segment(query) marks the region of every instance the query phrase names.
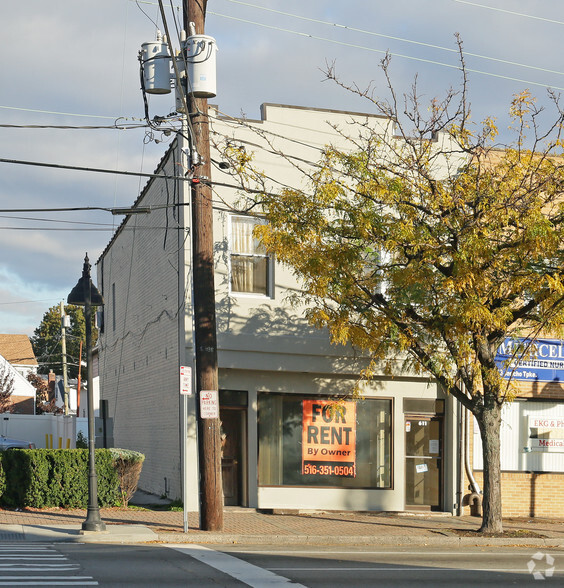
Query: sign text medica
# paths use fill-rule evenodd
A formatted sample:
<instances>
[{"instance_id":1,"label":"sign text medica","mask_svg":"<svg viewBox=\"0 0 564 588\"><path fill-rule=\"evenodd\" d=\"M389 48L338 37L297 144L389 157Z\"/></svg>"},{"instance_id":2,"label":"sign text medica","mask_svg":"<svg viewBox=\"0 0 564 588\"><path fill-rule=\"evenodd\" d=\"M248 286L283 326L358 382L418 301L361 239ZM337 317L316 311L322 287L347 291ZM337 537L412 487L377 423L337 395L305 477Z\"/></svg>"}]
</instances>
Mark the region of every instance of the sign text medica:
<instances>
[{"instance_id":1,"label":"sign text medica","mask_svg":"<svg viewBox=\"0 0 564 588\"><path fill-rule=\"evenodd\" d=\"M504 378L528 381L564 381L564 341L560 340L544 339L531 340L522 338L507 338L497 351L496 362Z\"/></svg>"}]
</instances>

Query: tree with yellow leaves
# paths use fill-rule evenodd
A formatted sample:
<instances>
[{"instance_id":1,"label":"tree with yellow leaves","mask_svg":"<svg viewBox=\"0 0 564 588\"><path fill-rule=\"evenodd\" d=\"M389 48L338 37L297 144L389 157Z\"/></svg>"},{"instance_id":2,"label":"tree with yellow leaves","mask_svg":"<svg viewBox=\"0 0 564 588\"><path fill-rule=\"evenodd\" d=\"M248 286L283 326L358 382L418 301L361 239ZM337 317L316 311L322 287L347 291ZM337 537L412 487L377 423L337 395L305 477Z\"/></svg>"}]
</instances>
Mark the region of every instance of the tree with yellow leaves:
<instances>
[{"instance_id":1,"label":"tree with yellow leaves","mask_svg":"<svg viewBox=\"0 0 564 588\"><path fill-rule=\"evenodd\" d=\"M268 222L257 229L264 245L295 272L302 285L311 324L328 328L335 343L351 344L368 352L374 366L402 357L415 368L429 374L475 416L482 437L484 470L483 533L501 533L500 430L502 405L512 398L512 383L502 377L495 360L498 347L508 337L534 337L541 331L558 334L564 315L564 208L561 195L564 188L563 131L564 115L555 96L550 94L556 113L547 129L541 129L541 110L527 91L515 97L511 104L513 143L496 146L497 127L491 118L473 127L466 98L466 79L460 92L450 91L443 101L434 100L423 114L415 84L400 106L388 76L388 60L383 61L392 99L383 101L355 87L348 88L368 99L375 110L394 124L394 133L375 133L365 124L351 134L349 148L326 148L321 160L309 171L309 189L285 189L276 194L265 192L258 197ZM327 76L340 84L331 67Z\"/></svg>"}]
</instances>

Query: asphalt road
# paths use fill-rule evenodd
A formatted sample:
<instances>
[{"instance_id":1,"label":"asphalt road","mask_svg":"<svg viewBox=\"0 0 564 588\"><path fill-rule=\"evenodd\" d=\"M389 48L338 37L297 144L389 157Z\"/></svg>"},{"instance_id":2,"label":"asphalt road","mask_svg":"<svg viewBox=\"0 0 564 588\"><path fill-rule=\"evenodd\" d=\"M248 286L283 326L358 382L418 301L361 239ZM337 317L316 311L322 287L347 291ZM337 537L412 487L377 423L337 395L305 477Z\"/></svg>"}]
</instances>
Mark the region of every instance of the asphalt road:
<instances>
[{"instance_id":1,"label":"asphalt road","mask_svg":"<svg viewBox=\"0 0 564 588\"><path fill-rule=\"evenodd\" d=\"M462 550L432 547L391 548L357 547L344 548L326 547L294 548L270 546L243 547L233 546L204 546L180 544L111 545L97 544L56 543L46 544L12 543L0 546L0 586L85 586L128 587L195 586L199 588L217 587L252 586L258 588L273 587L360 587L365 586L392 587L423 585L464 587L488 585L502 586L535 585L537 579L547 585L564 585L564 550L525 548L471 548Z\"/></svg>"}]
</instances>

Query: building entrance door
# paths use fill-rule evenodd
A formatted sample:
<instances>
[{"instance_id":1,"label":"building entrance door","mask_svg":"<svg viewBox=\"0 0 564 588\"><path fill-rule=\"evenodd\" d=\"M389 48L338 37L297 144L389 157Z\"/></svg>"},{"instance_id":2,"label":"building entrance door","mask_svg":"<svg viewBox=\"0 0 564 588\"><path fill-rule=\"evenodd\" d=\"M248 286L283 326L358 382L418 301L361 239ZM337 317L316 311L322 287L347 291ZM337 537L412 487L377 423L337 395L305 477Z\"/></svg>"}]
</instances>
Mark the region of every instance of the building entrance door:
<instances>
[{"instance_id":1,"label":"building entrance door","mask_svg":"<svg viewBox=\"0 0 564 588\"><path fill-rule=\"evenodd\" d=\"M443 442L442 435L443 421L442 417L405 415L405 455L406 507L434 510L441 510L442 486L442 461Z\"/></svg>"},{"instance_id":2,"label":"building entrance door","mask_svg":"<svg viewBox=\"0 0 564 588\"><path fill-rule=\"evenodd\" d=\"M221 407L220 411L222 452L222 473L224 500L225 506L246 506L246 450L246 409L231 407Z\"/></svg>"}]
</instances>

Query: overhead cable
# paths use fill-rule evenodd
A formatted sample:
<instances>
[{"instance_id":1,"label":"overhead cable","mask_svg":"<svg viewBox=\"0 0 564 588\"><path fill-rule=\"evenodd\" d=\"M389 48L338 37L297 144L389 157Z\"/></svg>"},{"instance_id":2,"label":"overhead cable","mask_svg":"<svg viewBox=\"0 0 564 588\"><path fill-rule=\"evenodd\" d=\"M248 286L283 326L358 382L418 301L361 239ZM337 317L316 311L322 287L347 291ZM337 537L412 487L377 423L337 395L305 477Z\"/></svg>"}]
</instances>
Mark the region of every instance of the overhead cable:
<instances>
[{"instance_id":1,"label":"overhead cable","mask_svg":"<svg viewBox=\"0 0 564 588\"><path fill-rule=\"evenodd\" d=\"M219 17L237 21L295 35L348 47L372 52L429 64L458 70L462 69L460 64L450 64L434 60L397 53L356 44L323 37L280 27L261 23L241 18L209 11L208 13ZM556 90L564 90L564 87L556 86L548 84L485 71L475 69L466 67L465 71L471 73L492 77L534 86L550 87ZM553 72L564 76L561 72L555 72Z\"/></svg>"},{"instance_id":2,"label":"overhead cable","mask_svg":"<svg viewBox=\"0 0 564 588\"><path fill-rule=\"evenodd\" d=\"M17 111L33 112L43 114L61 115L68 116L90 118L98 118L112 120L117 120L123 117L119 116L106 116L102 115L82 114L64 112L50 111L35 109L31 109L19 107L8 106L0 105L0 109L19 110Z\"/></svg>"},{"instance_id":3,"label":"overhead cable","mask_svg":"<svg viewBox=\"0 0 564 588\"><path fill-rule=\"evenodd\" d=\"M364 34L425 47L455 53L459 53L458 49L413 40L371 31L337 23L320 20L282 11L237 0L225 0L229 2L246 6L314 23ZM493 61L501 63L559 75L564 75L564 72L520 63L507 60L464 51L464 55L486 60ZM215 13L210 13L218 16L222 16Z\"/></svg>"},{"instance_id":4,"label":"overhead cable","mask_svg":"<svg viewBox=\"0 0 564 588\"><path fill-rule=\"evenodd\" d=\"M459 3L491 10L505 13L517 16L522 17L548 22L556 24L564 25L564 21L557 20L518 12L506 9L499 8L468 1L469 0L452 0ZM227 0L232 1L234 0Z\"/></svg>"}]
</instances>

